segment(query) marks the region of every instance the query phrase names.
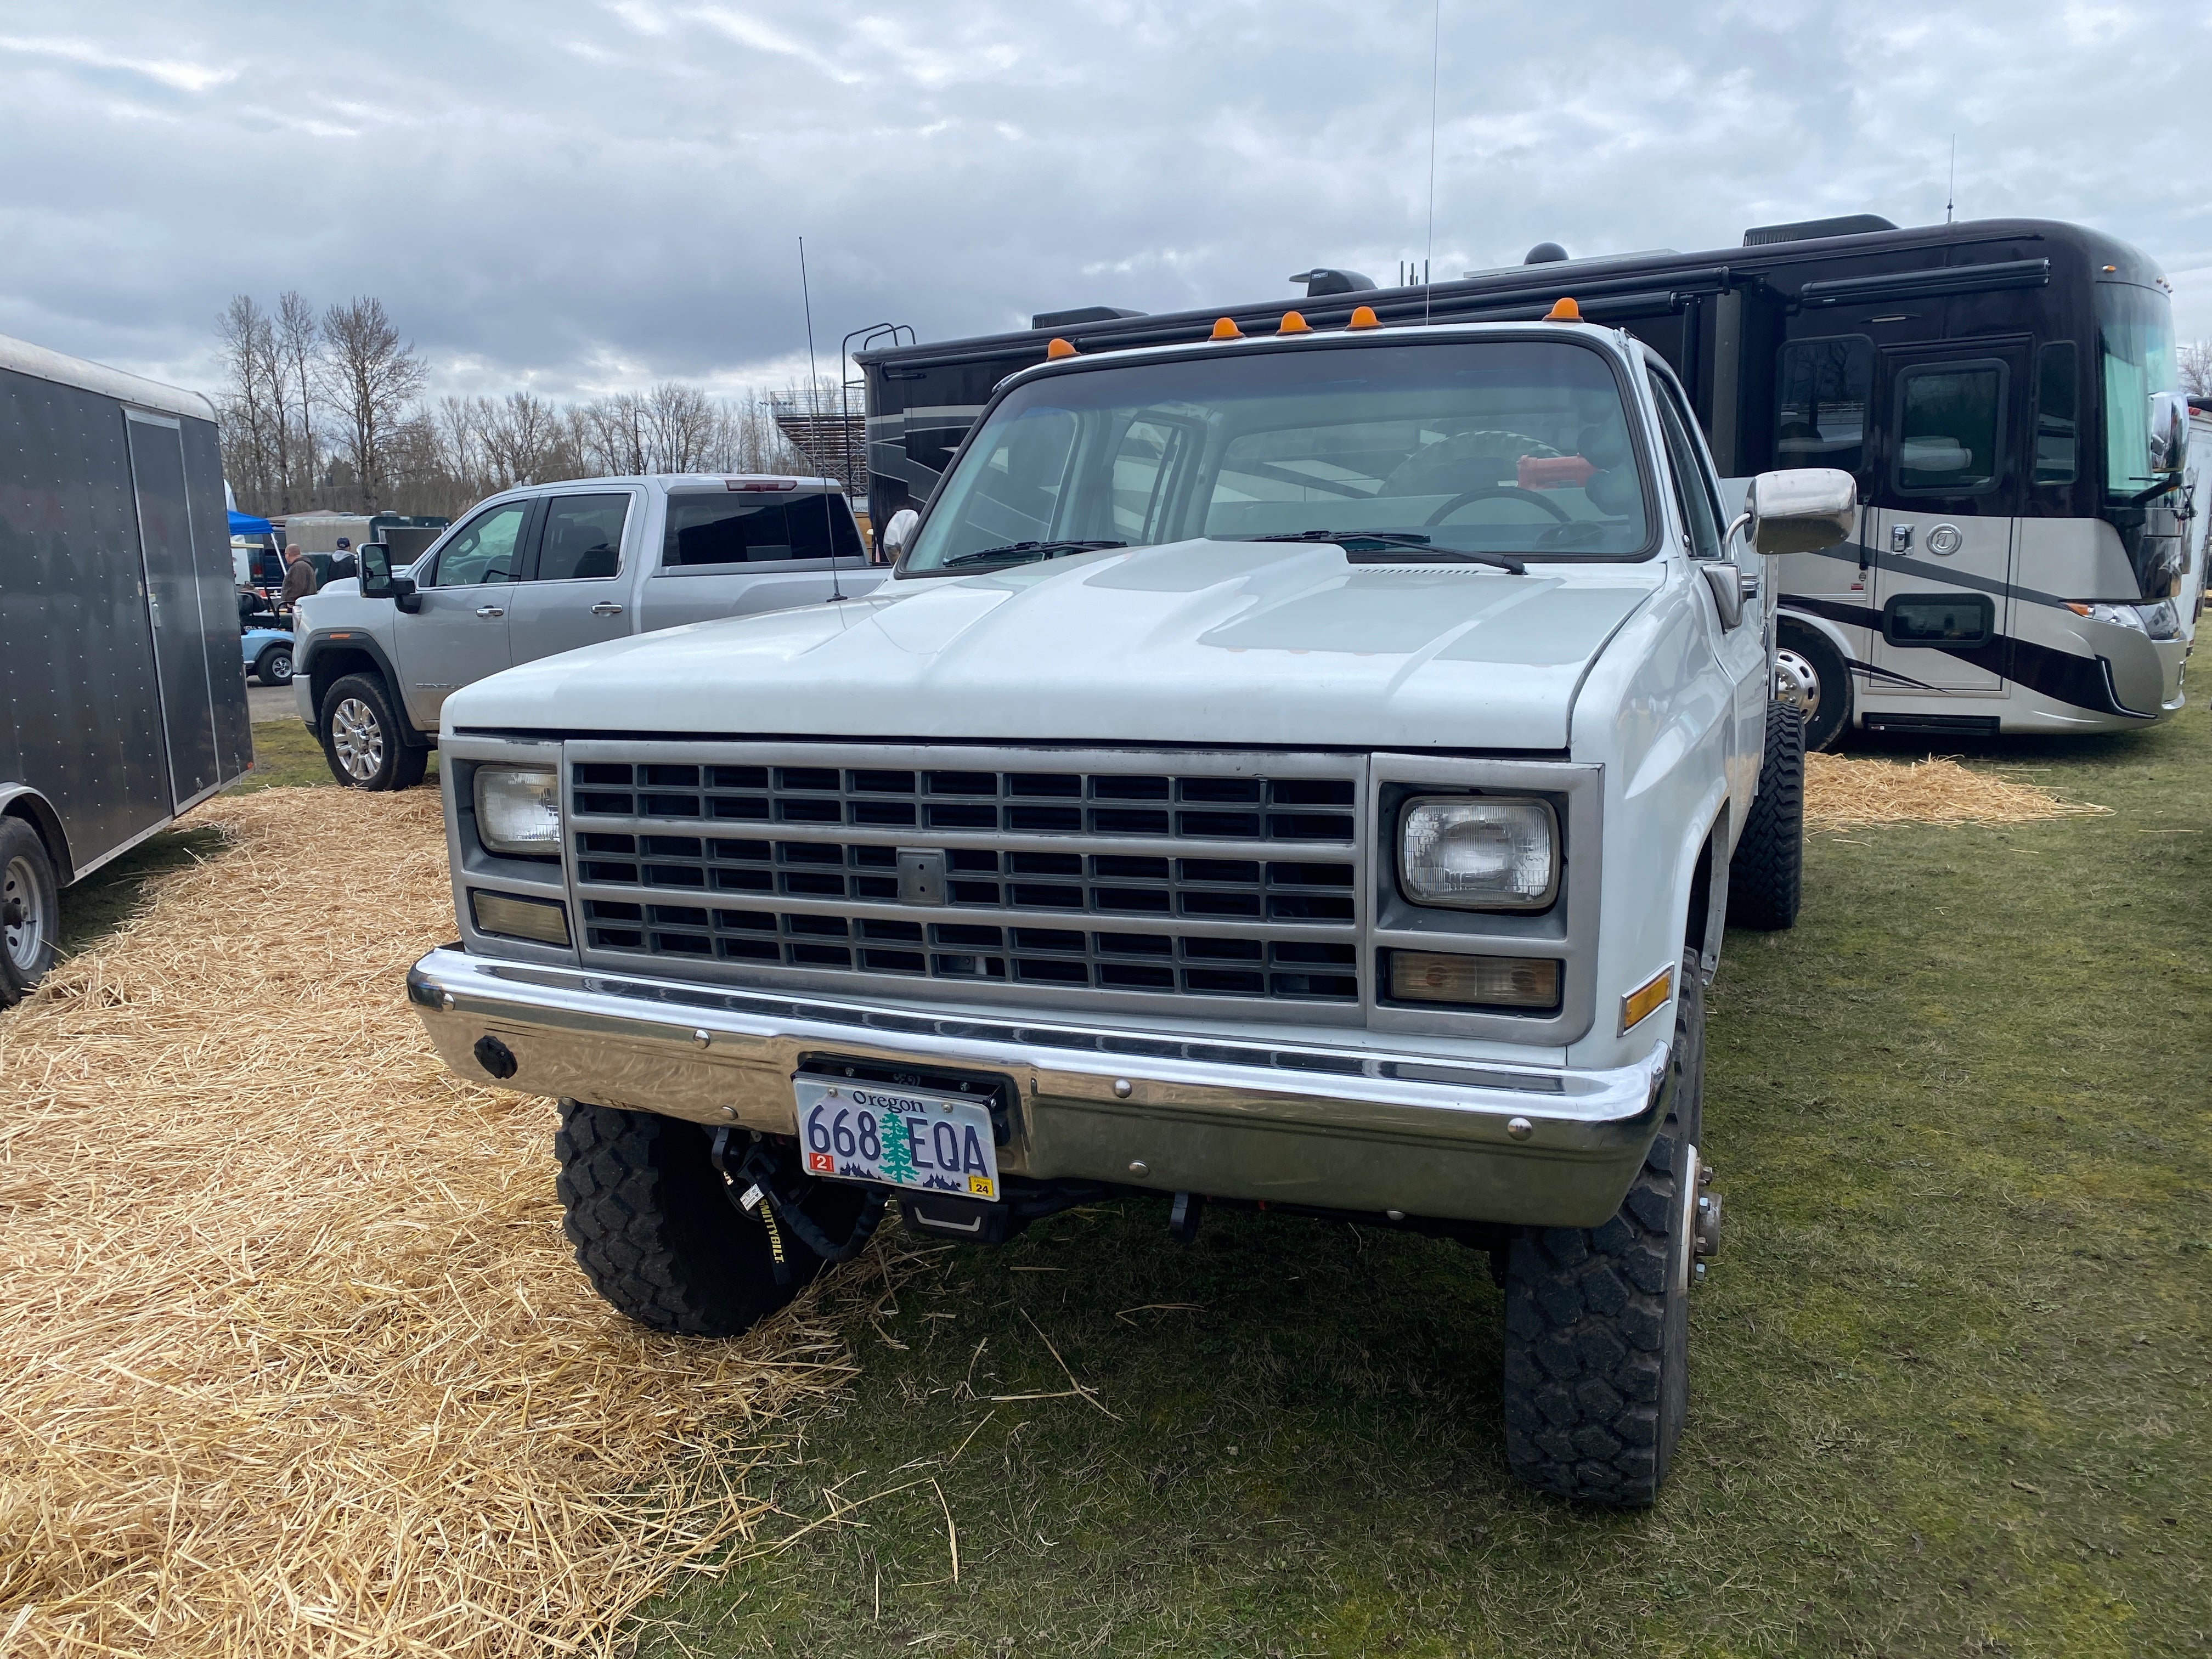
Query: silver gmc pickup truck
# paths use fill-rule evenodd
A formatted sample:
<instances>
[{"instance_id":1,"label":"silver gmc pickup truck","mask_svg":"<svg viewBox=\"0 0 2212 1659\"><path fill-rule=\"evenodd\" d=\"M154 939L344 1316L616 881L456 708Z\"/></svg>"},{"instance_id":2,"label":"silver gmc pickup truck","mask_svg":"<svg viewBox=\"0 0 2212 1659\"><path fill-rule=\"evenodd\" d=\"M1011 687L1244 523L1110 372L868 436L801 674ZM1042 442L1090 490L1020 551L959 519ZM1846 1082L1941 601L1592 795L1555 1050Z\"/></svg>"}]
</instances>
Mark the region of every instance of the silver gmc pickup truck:
<instances>
[{"instance_id":1,"label":"silver gmc pickup truck","mask_svg":"<svg viewBox=\"0 0 2212 1659\"><path fill-rule=\"evenodd\" d=\"M1688 1293L1717 1234L1701 1121L1703 998L1727 921L1786 927L1798 910L1802 775L1799 711L1778 697L1768 556L1835 542L1851 528L1851 479L1825 471L1763 474L1733 514L1674 378L1632 337L1580 323L1566 301L1544 322L1314 331L1294 312L1270 335L1085 356L1067 347L1000 385L927 507L886 526L894 577L866 599L620 640L490 678L445 701L441 741L459 941L413 967L408 995L454 1072L560 1099L559 1188L580 1266L614 1307L658 1329L714 1337L741 1331L864 1244L892 1200L915 1231L989 1244L1074 1203L1157 1194L1180 1237L1222 1204L1446 1236L1485 1253L1504 1286L1507 1450L1534 1486L1600 1504L1650 1503L1685 1422Z\"/></svg>"}]
</instances>

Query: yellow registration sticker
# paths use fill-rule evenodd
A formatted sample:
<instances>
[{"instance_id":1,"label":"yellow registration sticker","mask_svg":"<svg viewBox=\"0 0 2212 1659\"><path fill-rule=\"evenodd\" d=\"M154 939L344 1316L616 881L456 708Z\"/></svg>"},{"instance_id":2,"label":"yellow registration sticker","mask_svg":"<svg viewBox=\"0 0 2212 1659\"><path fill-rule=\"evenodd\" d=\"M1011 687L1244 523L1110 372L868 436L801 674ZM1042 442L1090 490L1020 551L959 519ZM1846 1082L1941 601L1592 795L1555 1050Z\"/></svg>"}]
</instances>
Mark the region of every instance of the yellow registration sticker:
<instances>
[{"instance_id":1,"label":"yellow registration sticker","mask_svg":"<svg viewBox=\"0 0 2212 1659\"><path fill-rule=\"evenodd\" d=\"M994 1198L994 1184L990 1177L979 1175L971 1175L967 1178L969 1194L988 1199Z\"/></svg>"}]
</instances>

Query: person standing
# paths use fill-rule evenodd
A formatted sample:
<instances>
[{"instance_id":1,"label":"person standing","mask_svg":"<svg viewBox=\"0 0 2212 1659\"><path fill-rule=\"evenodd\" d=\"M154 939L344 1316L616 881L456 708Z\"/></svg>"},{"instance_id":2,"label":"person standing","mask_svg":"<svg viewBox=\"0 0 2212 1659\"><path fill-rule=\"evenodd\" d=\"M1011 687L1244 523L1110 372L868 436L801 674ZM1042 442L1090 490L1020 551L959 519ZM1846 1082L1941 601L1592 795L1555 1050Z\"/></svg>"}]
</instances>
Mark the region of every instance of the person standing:
<instances>
[{"instance_id":1,"label":"person standing","mask_svg":"<svg viewBox=\"0 0 2212 1659\"><path fill-rule=\"evenodd\" d=\"M358 565L348 538L341 537L337 539L337 550L321 585L325 586L341 579L359 577Z\"/></svg>"},{"instance_id":2,"label":"person standing","mask_svg":"<svg viewBox=\"0 0 2212 1659\"><path fill-rule=\"evenodd\" d=\"M279 597L279 606L289 612L299 599L314 594L319 586L313 566L296 544L288 544L283 550L286 569Z\"/></svg>"}]
</instances>

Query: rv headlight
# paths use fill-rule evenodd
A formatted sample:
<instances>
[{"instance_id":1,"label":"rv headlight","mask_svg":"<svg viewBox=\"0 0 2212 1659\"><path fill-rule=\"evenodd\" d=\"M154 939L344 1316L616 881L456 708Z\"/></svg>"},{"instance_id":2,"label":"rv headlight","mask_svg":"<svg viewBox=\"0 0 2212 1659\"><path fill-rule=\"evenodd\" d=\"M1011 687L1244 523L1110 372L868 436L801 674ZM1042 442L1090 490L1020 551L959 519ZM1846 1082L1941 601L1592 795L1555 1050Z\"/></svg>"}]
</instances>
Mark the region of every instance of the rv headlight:
<instances>
[{"instance_id":1,"label":"rv headlight","mask_svg":"<svg viewBox=\"0 0 2212 1659\"><path fill-rule=\"evenodd\" d=\"M478 838L492 852L511 855L558 855L562 842L557 775L549 769L486 765L475 769L474 796Z\"/></svg>"},{"instance_id":2,"label":"rv headlight","mask_svg":"<svg viewBox=\"0 0 2212 1659\"><path fill-rule=\"evenodd\" d=\"M1477 909L1539 909L1549 904L1555 895L1559 870L1558 839L1553 809L1540 799L1479 797L1420 798L1407 803L1401 817L1401 880L1405 897L1417 905Z\"/></svg>"}]
</instances>

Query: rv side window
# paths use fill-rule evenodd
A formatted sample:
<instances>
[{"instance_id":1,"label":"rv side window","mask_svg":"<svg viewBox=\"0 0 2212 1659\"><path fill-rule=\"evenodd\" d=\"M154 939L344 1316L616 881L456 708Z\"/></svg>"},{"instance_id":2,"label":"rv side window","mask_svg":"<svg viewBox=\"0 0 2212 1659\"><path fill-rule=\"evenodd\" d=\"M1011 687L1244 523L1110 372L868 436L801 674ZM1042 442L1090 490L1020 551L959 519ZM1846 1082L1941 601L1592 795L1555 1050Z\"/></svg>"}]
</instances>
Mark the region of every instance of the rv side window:
<instances>
[{"instance_id":1,"label":"rv side window","mask_svg":"<svg viewBox=\"0 0 2212 1659\"><path fill-rule=\"evenodd\" d=\"M1998 479L2006 373L2002 362L1984 360L1907 369L1898 377L1895 484L1901 492L1958 495L1980 493L1994 488Z\"/></svg>"},{"instance_id":2,"label":"rv side window","mask_svg":"<svg viewBox=\"0 0 2212 1659\"><path fill-rule=\"evenodd\" d=\"M767 503L737 494L684 493L669 495L662 563L663 569L862 556L854 518L842 498L824 493Z\"/></svg>"},{"instance_id":3,"label":"rv side window","mask_svg":"<svg viewBox=\"0 0 2212 1659\"><path fill-rule=\"evenodd\" d=\"M1883 609L1883 632L1886 641L1893 646L1969 647L1989 644L1994 632L1994 604L1987 594L1948 592L1898 595Z\"/></svg>"},{"instance_id":4,"label":"rv side window","mask_svg":"<svg viewBox=\"0 0 2212 1659\"><path fill-rule=\"evenodd\" d=\"M2072 483L2078 477L2076 353L2073 342L2054 342L2041 346L2039 354L2033 483L2039 485Z\"/></svg>"},{"instance_id":5,"label":"rv side window","mask_svg":"<svg viewBox=\"0 0 2212 1659\"><path fill-rule=\"evenodd\" d=\"M1790 341L1778 354L1776 465L1779 468L1828 467L1862 474L1865 455L1867 416L1871 400L1875 359L1872 341L1863 335Z\"/></svg>"}]
</instances>

